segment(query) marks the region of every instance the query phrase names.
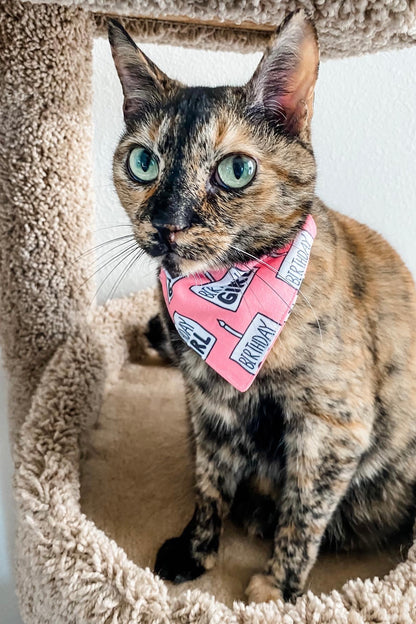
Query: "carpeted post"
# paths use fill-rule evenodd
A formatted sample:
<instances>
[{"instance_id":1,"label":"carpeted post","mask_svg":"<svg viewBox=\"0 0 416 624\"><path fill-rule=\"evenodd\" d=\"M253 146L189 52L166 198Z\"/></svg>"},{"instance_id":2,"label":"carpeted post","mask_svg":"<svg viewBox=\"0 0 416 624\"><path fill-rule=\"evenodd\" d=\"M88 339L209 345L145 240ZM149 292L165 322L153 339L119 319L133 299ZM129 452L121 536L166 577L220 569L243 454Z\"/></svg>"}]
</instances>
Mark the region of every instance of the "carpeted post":
<instances>
[{"instance_id":1,"label":"carpeted post","mask_svg":"<svg viewBox=\"0 0 416 624\"><path fill-rule=\"evenodd\" d=\"M93 23L90 15L82 10L53 5L34 5L14 0L0 0L0 319L1 341L4 359L10 378L10 402L11 430L16 434L27 413L32 394L48 361L69 333L80 312L91 298L90 283L84 284L86 277L86 261L80 254L89 244L93 206L91 194L91 86Z\"/></svg>"}]
</instances>

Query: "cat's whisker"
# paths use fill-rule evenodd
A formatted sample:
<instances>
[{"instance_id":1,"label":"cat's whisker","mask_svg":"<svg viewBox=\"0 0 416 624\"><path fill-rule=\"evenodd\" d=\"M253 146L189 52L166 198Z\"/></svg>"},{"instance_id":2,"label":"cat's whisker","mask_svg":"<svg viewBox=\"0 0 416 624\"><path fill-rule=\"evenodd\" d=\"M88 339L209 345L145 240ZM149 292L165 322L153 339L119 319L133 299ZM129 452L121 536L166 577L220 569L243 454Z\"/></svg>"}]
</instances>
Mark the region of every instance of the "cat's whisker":
<instances>
[{"instance_id":1,"label":"cat's whisker","mask_svg":"<svg viewBox=\"0 0 416 624\"><path fill-rule=\"evenodd\" d=\"M260 307L263 307L261 302L256 293L254 289L252 289L251 292L252 294L256 299L259 304ZM241 264L246 267L246 269L252 273L253 271L254 270L247 265L248 264L242 262ZM246 304L250 315L252 316L252 313L248 305L248 303L245 297L243 297L242 302L243 300Z\"/></svg>"},{"instance_id":2,"label":"cat's whisker","mask_svg":"<svg viewBox=\"0 0 416 624\"><path fill-rule=\"evenodd\" d=\"M119 249L121 250L126 248L132 244L136 244L134 239L129 239L115 245L108 249L100 250L100 255L96 254L91 261L91 265L97 265L109 254L113 253Z\"/></svg>"},{"instance_id":3,"label":"cat's whisker","mask_svg":"<svg viewBox=\"0 0 416 624\"><path fill-rule=\"evenodd\" d=\"M80 259L92 254L103 247L105 247L113 243L124 240L130 240L134 238L133 234L126 235L107 240L93 247L86 250L79 256L73 261L77 263Z\"/></svg>"},{"instance_id":4,"label":"cat's whisker","mask_svg":"<svg viewBox=\"0 0 416 624\"><path fill-rule=\"evenodd\" d=\"M124 249L120 252L108 260L104 264L104 265L97 267L95 271L83 281L79 287L79 289L80 289L99 272L103 269L109 264L116 260L121 256L122 256L127 253L132 249L136 247L137 247L137 243L135 241L133 244L126 249Z\"/></svg>"},{"instance_id":5,"label":"cat's whisker","mask_svg":"<svg viewBox=\"0 0 416 624\"><path fill-rule=\"evenodd\" d=\"M122 257L117 263L102 280L99 286L96 290L92 299L90 302L90 307L96 299L103 286L111 276L118 267L126 260L131 257L131 255L138 249L136 244L127 250L113 259L117 259L121 255ZM107 262L104 266L105 266L109 263ZM105 267L100 267L103 268Z\"/></svg>"},{"instance_id":6,"label":"cat's whisker","mask_svg":"<svg viewBox=\"0 0 416 624\"><path fill-rule=\"evenodd\" d=\"M229 245L229 247L235 250L248 256L253 259L257 262L265 266L274 272L276 272L276 268L259 258L250 253L243 250L242 249L232 245Z\"/></svg>"},{"instance_id":7,"label":"cat's whisker","mask_svg":"<svg viewBox=\"0 0 416 624\"><path fill-rule=\"evenodd\" d=\"M124 224L120 224L112 225L101 228L95 230L94 233L101 232L109 229L124 228L128 228L133 229L132 225L128 223Z\"/></svg>"},{"instance_id":8,"label":"cat's whisker","mask_svg":"<svg viewBox=\"0 0 416 624\"><path fill-rule=\"evenodd\" d=\"M257 273L256 276L257 277L269 288L274 292L285 305L289 308L290 304L284 299L276 289ZM245 263L241 262L242 265L246 267L249 271L253 272L254 269ZM275 268L274 270L273 268L274 272L276 272Z\"/></svg>"},{"instance_id":9,"label":"cat's whisker","mask_svg":"<svg viewBox=\"0 0 416 624\"><path fill-rule=\"evenodd\" d=\"M303 298L306 302L307 304L310 308L314 315L319 331L321 343L323 342L322 332L320 322L318 317L314 309L309 300L299 288L299 293Z\"/></svg>"},{"instance_id":10,"label":"cat's whisker","mask_svg":"<svg viewBox=\"0 0 416 624\"><path fill-rule=\"evenodd\" d=\"M139 249L137 253L133 258L128 264L115 283L112 288L107 298L107 301L111 299L126 276L131 269L137 261L144 253L143 249Z\"/></svg>"},{"instance_id":11,"label":"cat's whisker","mask_svg":"<svg viewBox=\"0 0 416 624\"><path fill-rule=\"evenodd\" d=\"M153 269L149 270L145 273L140 273L140 279L144 280L150 276L153 276L154 278L156 271L157 273L156 278L158 275L157 268L151 268ZM145 259L145 256L140 256L140 258Z\"/></svg>"},{"instance_id":12,"label":"cat's whisker","mask_svg":"<svg viewBox=\"0 0 416 624\"><path fill-rule=\"evenodd\" d=\"M91 263L91 266L96 268L96 273L98 273L102 270L108 265L115 261L126 252L127 253L131 249L133 249L138 245L134 242L130 241L126 241L123 243L121 243L110 249L105 251L99 257L94 259ZM102 262L107 255L113 254L109 259L104 262Z\"/></svg>"},{"instance_id":13,"label":"cat's whisker","mask_svg":"<svg viewBox=\"0 0 416 624\"><path fill-rule=\"evenodd\" d=\"M230 248L234 249L234 250L247 255L257 262L265 266L275 273L276 273L276 268L259 258L242 249L232 245L229 245ZM281 277L278 279L280 279L290 286L291 284L285 280ZM316 283L312 282L312 285L316 286Z\"/></svg>"},{"instance_id":14,"label":"cat's whisker","mask_svg":"<svg viewBox=\"0 0 416 624\"><path fill-rule=\"evenodd\" d=\"M249 313L250 317L252 317L254 316L251 310L247 300L244 296L242 300L244 302L246 306ZM259 300L257 296L256 297L256 298L260 305L261 305Z\"/></svg>"}]
</instances>

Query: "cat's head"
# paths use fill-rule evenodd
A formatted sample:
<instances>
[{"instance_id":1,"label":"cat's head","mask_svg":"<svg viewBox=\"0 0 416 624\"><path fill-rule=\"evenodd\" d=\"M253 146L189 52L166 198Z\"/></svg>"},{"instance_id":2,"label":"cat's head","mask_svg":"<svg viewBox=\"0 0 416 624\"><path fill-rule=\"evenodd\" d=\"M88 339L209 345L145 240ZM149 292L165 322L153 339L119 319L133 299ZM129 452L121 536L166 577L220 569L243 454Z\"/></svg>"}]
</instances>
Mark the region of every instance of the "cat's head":
<instances>
[{"instance_id":1,"label":"cat's head","mask_svg":"<svg viewBox=\"0 0 416 624\"><path fill-rule=\"evenodd\" d=\"M110 21L109 36L115 63L123 89L126 128L114 156L114 180L119 197L132 222L137 243L151 256L155 257L173 275L204 271L250 261L291 240L311 210L314 194L316 168L310 141L310 124L319 59L316 31L301 11L284 20L250 81L244 87L187 87L169 78L139 50L121 25Z\"/></svg>"}]
</instances>

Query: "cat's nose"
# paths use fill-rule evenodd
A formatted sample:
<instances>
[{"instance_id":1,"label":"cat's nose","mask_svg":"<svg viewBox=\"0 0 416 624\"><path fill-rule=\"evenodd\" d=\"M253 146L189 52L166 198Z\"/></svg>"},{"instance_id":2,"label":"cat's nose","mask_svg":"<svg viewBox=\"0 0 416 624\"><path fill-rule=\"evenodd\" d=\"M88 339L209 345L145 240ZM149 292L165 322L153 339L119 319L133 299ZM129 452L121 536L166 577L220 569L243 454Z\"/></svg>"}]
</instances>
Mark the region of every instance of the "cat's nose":
<instances>
[{"instance_id":1,"label":"cat's nose","mask_svg":"<svg viewBox=\"0 0 416 624\"><path fill-rule=\"evenodd\" d=\"M186 213L178 214L172 214L160 212L153 215L151 221L152 225L157 229L164 228L170 231L179 231L185 229L190 226L191 222L191 215Z\"/></svg>"},{"instance_id":2,"label":"cat's nose","mask_svg":"<svg viewBox=\"0 0 416 624\"><path fill-rule=\"evenodd\" d=\"M158 225L157 223L153 223L153 224L157 231L161 241L171 247L175 245L177 236L179 232L186 230L189 226L188 224L181 226L177 224L173 225L169 224Z\"/></svg>"},{"instance_id":3,"label":"cat's nose","mask_svg":"<svg viewBox=\"0 0 416 624\"><path fill-rule=\"evenodd\" d=\"M176 198L170 198L163 201L159 198L157 202L154 199L154 206L151 201L149 204L151 223L157 230L164 229L170 232L178 232L186 229L192 226L194 221L196 221L196 215L192 206L189 202L181 201Z\"/></svg>"}]
</instances>

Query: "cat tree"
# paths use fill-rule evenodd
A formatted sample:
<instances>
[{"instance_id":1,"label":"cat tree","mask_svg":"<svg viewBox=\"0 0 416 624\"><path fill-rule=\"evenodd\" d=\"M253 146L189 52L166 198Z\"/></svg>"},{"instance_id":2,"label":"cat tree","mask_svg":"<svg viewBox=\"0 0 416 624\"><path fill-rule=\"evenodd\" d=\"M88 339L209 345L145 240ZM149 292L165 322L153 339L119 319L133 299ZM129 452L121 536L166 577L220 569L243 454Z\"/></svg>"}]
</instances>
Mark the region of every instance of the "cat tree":
<instances>
[{"instance_id":1,"label":"cat tree","mask_svg":"<svg viewBox=\"0 0 416 624\"><path fill-rule=\"evenodd\" d=\"M176 370L138 362L144 353L143 327L157 308L153 292L147 291L91 309L92 294L84 251L91 246L93 207L91 183L91 69L93 37L104 34L108 15L117 15L140 40L246 51L263 47L270 33L288 10L304 6L317 23L323 57L335 57L410 45L416 42L415 3L402 0L300 1L190 2L186 0L69 0L40 3L0 0L0 181L0 323L3 353L10 379L10 423L16 469L14 483L17 508L16 577L22 618L28 623L191 623L252 624L416 622L416 545L383 579L349 580L340 590L318 595L308 592L294 604L246 605L238 600L248 570L266 555L263 546L242 538L237 530L230 529L216 574L173 590L150 571L157 546L182 528L192 507L191 468L187 444L180 376ZM342 562L326 560L321 566L324 574L346 565ZM360 573L353 560L350 574Z\"/></svg>"}]
</instances>

